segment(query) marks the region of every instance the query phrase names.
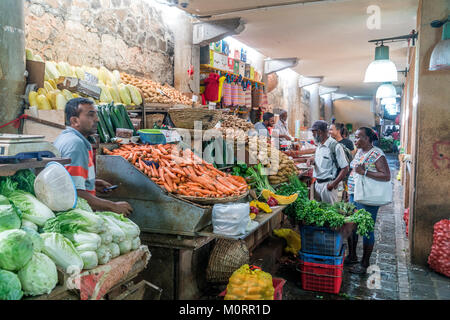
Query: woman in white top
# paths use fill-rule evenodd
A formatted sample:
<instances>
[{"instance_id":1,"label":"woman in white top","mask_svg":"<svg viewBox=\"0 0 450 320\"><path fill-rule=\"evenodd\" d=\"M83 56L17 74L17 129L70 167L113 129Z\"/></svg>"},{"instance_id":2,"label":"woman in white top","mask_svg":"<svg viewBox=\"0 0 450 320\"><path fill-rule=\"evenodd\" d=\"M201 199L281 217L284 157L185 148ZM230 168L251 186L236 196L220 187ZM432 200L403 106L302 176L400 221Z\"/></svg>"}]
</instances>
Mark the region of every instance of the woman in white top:
<instances>
[{"instance_id":1,"label":"woman in white top","mask_svg":"<svg viewBox=\"0 0 450 320\"><path fill-rule=\"evenodd\" d=\"M371 129L366 127L362 127L357 130L355 134L355 146L359 149L350 165L351 172L348 181L348 191L350 198L350 202L354 204L357 210L364 209L370 213L375 223L379 206L370 206L361 204L354 201L354 179L356 175L363 175L369 178L380 181L391 181L391 176L389 166L385 155L381 149L373 146L373 142L378 140L377 134ZM363 237L363 256L360 264L355 266L348 271L359 274L365 274L370 264L370 257L373 250L375 240L373 231L367 237ZM345 258L344 265L358 264L358 260L356 254L356 250L358 239L356 232L348 238L349 250L349 255Z\"/></svg>"}]
</instances>

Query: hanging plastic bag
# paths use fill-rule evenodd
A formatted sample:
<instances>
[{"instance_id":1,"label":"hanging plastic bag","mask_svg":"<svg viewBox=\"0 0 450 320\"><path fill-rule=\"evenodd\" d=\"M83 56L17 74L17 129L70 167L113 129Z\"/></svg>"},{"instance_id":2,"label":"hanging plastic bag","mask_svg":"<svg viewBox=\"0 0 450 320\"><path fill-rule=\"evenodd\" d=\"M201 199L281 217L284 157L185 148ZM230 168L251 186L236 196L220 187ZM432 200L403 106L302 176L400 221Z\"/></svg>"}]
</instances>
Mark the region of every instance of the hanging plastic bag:
<instances>
[{"instance_id":1,"label":"hanging plastic bag","mask_svg":"<svg viewBox=\"0 0 450 320\"><path fill-rule=\"evenodd\" d=\"M66 211L76 207L77 201L77 192L71 176L64 166L57 162L49 162L44 169L36 178L34 184L34 188L37 199L43 203L53 211Z\"/></svg>"},{"instance_id":2,"label":"hanging plastic bag","mask_svg":"<svg viewBox=\"0 0 450 320\"><path fill-rule=\"evenodd\" d=\"M220 76L218 74L214 73L210 73L209 77L208 78L204 80L205 86L205 92L204 92L206 100L210 101L214 101L218 100L219 88L219 80Z\"/></svg>"},{"instance_id":3,"label":"hanging plastic bag","mask_svg":"<svg viewBox=\"0 0 450 320\"><path fill-rule=\"evenodd\" d=\"M231 236L236 236L245 234L246 229L248 224L250 220L249 213L250 208L248 203L231 203L227 204L215 204L212 211L212 215L213 233Z\"/></svg>"},{"instance_id":4,"label":"hanging plastic bag","mask_svg":"<svg viewBox=\"0 0 450 320\"><path fill-rule=\"evenodd\" d=\"M231 85L231 96L232 104L233 106L237 106L239 103L238 89L238 85L236 83L232 82Z\"/></svg>"},{"instance_id":5,"label":"hanging plastic bag","mask_svg":"<svg viewBox=\"0 0 450 320\"><path fill-rule=\"evenodd\" d=\"M231 85L229 82L229 77L227 77L227 78L223 85L223 105L227 107L232 105L231 89Z\"/></svg>"}]
</instances>

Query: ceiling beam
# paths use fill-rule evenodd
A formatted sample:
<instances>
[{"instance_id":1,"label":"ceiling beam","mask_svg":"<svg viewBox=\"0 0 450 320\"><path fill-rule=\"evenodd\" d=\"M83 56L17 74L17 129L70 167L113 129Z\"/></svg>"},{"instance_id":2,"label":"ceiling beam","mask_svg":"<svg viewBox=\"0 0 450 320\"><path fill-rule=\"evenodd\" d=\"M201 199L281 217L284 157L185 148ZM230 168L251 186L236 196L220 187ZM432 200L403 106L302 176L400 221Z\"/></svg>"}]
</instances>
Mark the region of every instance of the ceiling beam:
<instances>
[{"instance_id":1,"label":"ceiling beam","mask_svg":"<svg viewBox=\"0 0 450 320\"><path fill-rule=\"evenodd\" d=\"M299 83L299 87L302 88L310 85L317 84L322 82L324 78L323 76L310 77L300 76Z\"/></svg>"},{"instance_id":2,"label":"ceiling beam","mask_svg":"<svg viewBox=\"0 0 450 320\"><path fill-rule=\"evenodd\" d=\"M264 61L265 63L264 68L264 72L266 75L283 70L288 68L292 68L298 65L298 58L281 58L277 59L268 59Z\"/></svg>"},{"instance_id":3,"label":"ceiling beam","mask_svg":"<svg viewBox=\"0 0 450 320\"><path fill-rule=\"evenodd\" d=\"M211 21L195 23L193 26L193 44L196 45L205 46L223 39L228 36L235 35L241 33L245 29L245 25L244 21L240 18L234 18L230 19L227 19Z\"/></svg>"}]
</instances>

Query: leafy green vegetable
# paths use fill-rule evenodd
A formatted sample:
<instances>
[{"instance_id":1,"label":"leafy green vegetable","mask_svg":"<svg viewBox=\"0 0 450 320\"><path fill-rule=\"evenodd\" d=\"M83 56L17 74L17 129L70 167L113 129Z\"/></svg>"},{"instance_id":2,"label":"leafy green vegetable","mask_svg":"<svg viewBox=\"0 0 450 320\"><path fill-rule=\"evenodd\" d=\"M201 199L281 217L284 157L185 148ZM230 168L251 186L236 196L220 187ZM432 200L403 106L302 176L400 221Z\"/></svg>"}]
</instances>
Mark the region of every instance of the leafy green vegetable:
<instances>
[{"instance_id":1,"label":"leafy green vegetable","mask_svg":"<svg viewBox=\"0 0 450 320\"><path fill-rule=\"evenodd\" d=\"M16 174L10 177L0 177L0 182L2 182L8 180L12 182L15 186L15 189L24 191L29 193L33 195L34 196L35 195L34 190L34 182L36 178L35 174L29 169L23 169L25 170L20 170L16 172Z\"/></svg>"},{"instance_id":2,"label":"leafy green vegetable","mask_svg":"<svg viewBox=\"0 0 450 320\"><path fill-rule=\"evenodd\" d=\"M49 294L51 292L58 282L58 277L56 265L51 259L44 254L37 252L35 252L29 262L18 272L18 276L21 282L25 295L29 295L33 296L45 294Z\"/></svg>"},{"instance_id":3,"label":"leafy green vegetable","mask_svg":"<svg viewBox=\"0 0 450 320\"><path fill-rule=\"evenodd\" d=\"M19 216L17 208L11 204L0 204L0 232L3 231L12 229L16 229L20 228L21 224L21 220ZM9 200L5 197L0 195L0 201L4 202L3 198L4 199L5 199L9 202Z\"/></svg>"},{"instance_id":4,"label":"leafy green vegetable","mask_svg":"<svg viewBox=\"0 0 450 320\"><path fill-rule=\"evenodd\" d=\"M21 229L25 231L31 238L33 243L33 251L36 252L41 252L42 250L43 244L43 240L38 232L26 226L22 226L22 228Z\"/></svg>"},{"instance_id":5,"label":"leafy green vegetable","mask_svg":"<svg viewBox=\"0 0 450 320\"><path fill-rule=\"evenodd\" d=\"M114 258L120 255L120 248L118 244L112 242L106 246L110 249L111 254L111 258Z\"/></svg>"},{"instance_id":6,"label":"leafy green vegetable","mask_svg":"<svg viewBox=\"0 0 450 320\"><path fill-rule=\"evenodd\" d=\"M92 208L91 208L86 200L78 196L77 201L76 209L79 209L90 212L93 212Z\"/></svg>"},{"instance_id":7,"label":"leafy green vegetable","mask_svg":"<svg viewBox=\"0 0 450 320\"><path fill-rule=\"evenodd\" d=\"M12 272L0 269L0 300L19 300L22 298L23 294L21 282L16 274Z\"/></svg>"},{"instance_id":8,"label":"leafy green vegetable","mask_svg":"<svg viewBox=\"0 0 450 320\"><path fill-rule=\"evenodd\" d=\"M98 258L98 263L101 265L108 263L111 260L112 256L111 249L110 251L109 246L105 245L101 245L96 251Z\"/></svg>"},{"instance_id":9,"label":"leafy green vegetable","mask_svg":"<svg viewBox=\"0 0 450 320\"><path fill-rule=\"evenodd\" d=\"M21 211L23 219L28 220L34 223L39 226L43 226L48 219L55 217L54 213L46 206L36 198L30 193L17 189L18 183L13 181L9 178L0 182L0 194L6 197Z\"/></svg>"},{"instance_id":10,"label":"leafy green vegetable","mask_svg":"<svg viewBox=\"0 0 450 320\"><path fill-rule=\"evenodd\" d=\"M26 263L30 260L33 254L33 242L31 238L25 231L18 229L12 230L7 230L0 233L0 269L11 271L17 271L24 267Z\"/></svg>"},{"instance_id":11,"label":"leafy green vegetable","mask_svg":"<svg viewBox=\"0 0 450 320\"><path fill-rule=\"evenodd\" d=\"M50 219L45 223L44 228L44 232L56 232L64 234L68 234L75 233L80 230L86 232L99 233L105 231L105 225L103 220L93 213L79 209L75 209L65 212L59 213L57 217Z\"/></svg>"},{"instance_id":12,"label":"leafy green vegetable","mask_svg":"<svg viewBox=\"0 0 450 320\"><path fill-rule=\"evenodd\" d=\"M246 172L246 173L250 179L250 183L258 192L262 192L262 190L266 189L270 191L275 192L274 188L273 188L269 182L268 177L268 176L264 174L264 168L263 166L260 162L257 166L248 168Z\"/></svg>"},{"instance_id":13,"label":"leafy green vegetable","mask_svg":"<svg viewBox=\"0 0 450 320\"><path fill-rule=\"evenodd\" d=\"M102 244L106 245L111 243L113 241L112 234L112 233L108 231L104 231L104 232L97 234L100 236L101 240L101 244Z\"/></svg>"},{"instance_id":14,"label":"leafy green vegetable","mask_svg":"<svg viewBox=\"0 0 450 320\"><path fill-rule=\"evenodd\" d=\"M65 272L70 273L74 271L81 271L83 268L83 261L70 240L66 238L61 234L57 233L42 233L41 236L44 241L44 244L42 252L44 253L53 260L57 266L61 267Z\"/></svg>"},{"instance_id":15,"label":"leafy green vegetable","mask_svg":"<svg viewBox=\"0 0 450 320\"><path fill-rule=\"evenodd\" d=\"M21 226L22 230L25 226L26 227L35 231L38 232L38 226L32 222L27 220L22 220L22 228Z\"/></svg>"},{"instance_id":16,"label":"leafy green vegetable","mask_svg":"<svg viewBox=\"0 0 450 320\"><path fill-rule=\"evenodd\" d=\"M126 236L126 235L119 226L115 223L113 218L106 215L98 215L104 220L106 227L106 232L110 233L112 236L112 241L117 244L125 240Z\"/></svg>"},{"instance_id":17,"label":"leafy green vegetable","mask_svg":"<svg viewBox=\"0 0 450 320\"><path fill-rule=\"evenodd\" d=\"M132 239L140 235L140 230L138 226L133 222L130 219L126 218L122 215L116 214L118 213L111 212L105 211L107 212L96 212L97 215L101 215L106 216L112 219L115 224L125 233L126 238L131 240Z\"/></svg>"},{"instance_id":18,"label":"leafy green vegetable","mask_svg":"<svg viewBox=\"0 0 450 320\"><path fill-rule=\"evenodd\" d=\"M98 249L101 244L101 238L98 234L94 233L86 232L80 230L74 233L64 233L63 235L71 241L75 247L78 252L89 251L94 251Z\"/></svg>"},{"instance_id":19,"label":"leafy green vegetable","mask_svg":"<svg viewBox=\"0 0 450 320\"><path fill-rule=\"evenodd\" d=\"M141 244L141 241L139 237L137 237L133 239L132 242L131 250L135 250L138 249Z\"/></svg>"},{"instance_id":20,"label":"leafy green vegetable","mask_svg":"<svg viewBox=\"0 0 450 320\"><path fill-rule=\"evenodd\" d=\"M132 240L127 239L119 243L120 253L122 255L127 253L131 251L132 247Z\"/></svg>"},{"instance_id":21,"label":"leafy green vegetable","mask_svg":"<svg viewBox=\"0 0 450 320\"><path fill-rule=\"evenodd\" d=\"M84 251L86 252L81 252L80 255L83 261L84 265L84 269L92 269L98 266L98 257L95 251Z\"/></svg>"}]
</instances>

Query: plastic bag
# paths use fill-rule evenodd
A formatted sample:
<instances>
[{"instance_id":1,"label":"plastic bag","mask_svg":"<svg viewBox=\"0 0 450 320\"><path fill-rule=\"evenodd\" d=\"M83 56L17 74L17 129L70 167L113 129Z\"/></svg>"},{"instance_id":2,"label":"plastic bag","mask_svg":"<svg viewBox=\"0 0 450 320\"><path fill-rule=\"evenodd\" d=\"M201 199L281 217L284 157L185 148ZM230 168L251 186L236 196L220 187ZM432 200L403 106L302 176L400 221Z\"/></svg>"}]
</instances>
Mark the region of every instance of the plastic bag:
<instances>
[{"instance_id":1,"label":"plastic bag","mask_svg":"<svg viewBox=\"0 0 450 320\"><path fill-rule=\"evenodd\" d=\"M249 213L250 208L248 203L231 203L227 204L215 204L212 211L212 217L213 233L231 236L236 236L240 235L245 234L248 224L250 220Z\"/></svg>"},{"instance_id":2,"label":"plastic bag","mask_svg":"<svg viewBox=\"0 0 450 320\"><path fill-rule=\"evenodd\" d=\"M274 289L272 277L269 273L267 273L256 267L250 267L247 263L235 271L229 279L229 282L227 286L227 291L224 300L274 300Z\"/></svg>"},{"instance_id":3,"label":"plastic bag","mask_svg":"<svg viewBox=\"0 0 450 320\"><path fill-rule=\"evenodd\" d=\"M64 166L56 162L49 162L41 173L35 178L34 186L36 197L49 208L54 211L66 211L76 207L77 201L77 192L71 176Z\"/></svg>"},{"instance_id":4,"label":"plastic bag","mask_svg":"<svg viewBox=\"0 0 450 320\"><path fill-rule=\"evenodd\" d=\"M301 248L301 241L299 233L291 229L286 228L284 229L279 229L273 230L274 235L281 238L285 239L287 243L287 245L284 250L285 252L293 254L295 256L297 256Z\"/></svg>"},{"instance_id":5,"label":"plastic bag","mask_svg":"<svg viewBox=\"0 0 450 320\"><path fill-rule=\"evenodd\" d=\"M430 266L430 268L450 278L450 256L449 252L450 236L450 219L443 219L434 225L433 242L430 254L428 259L428 263Z\"/></svg>"}]
</instances>

